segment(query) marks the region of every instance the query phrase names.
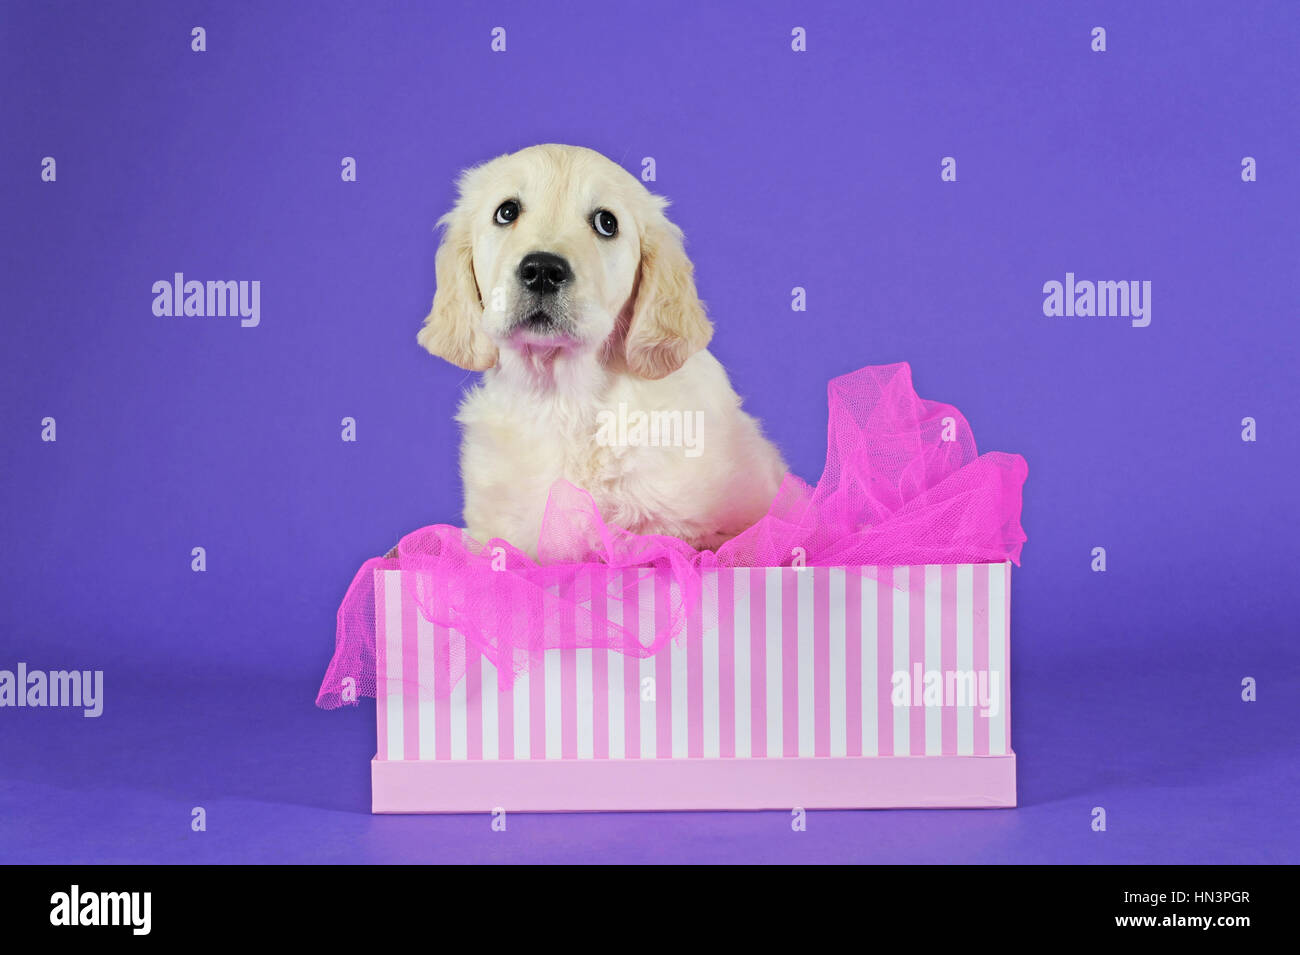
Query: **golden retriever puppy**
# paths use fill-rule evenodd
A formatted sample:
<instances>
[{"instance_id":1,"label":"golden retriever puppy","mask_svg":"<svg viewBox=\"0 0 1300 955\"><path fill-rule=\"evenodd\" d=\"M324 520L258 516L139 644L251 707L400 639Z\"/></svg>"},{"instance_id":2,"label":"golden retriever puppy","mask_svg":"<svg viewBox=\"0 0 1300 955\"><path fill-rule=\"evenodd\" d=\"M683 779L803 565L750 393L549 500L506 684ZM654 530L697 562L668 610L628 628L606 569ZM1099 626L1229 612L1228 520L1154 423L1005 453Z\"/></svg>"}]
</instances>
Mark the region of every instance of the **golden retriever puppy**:
<instances>
[{"instance_id":1,"label":"golden retriever puppy","mask_svg":"<svg viewBox=\"0 0 1300 955\"><path fill-rule=\"evenodd\" d=\"M436 257L436 296L417 341L434 355L484 376L465 396L457 415L463 434L460 458L466 531L481 543L500 537L535 558L549 491L558 478L590 492L604 521L636 533L673 535L698 548L715 548L766 514L786 470L781 456L742 407L720 363L705 349L713 330L697 294L681 231L663 213L668 201L651 194L633 175L593 150L549 143L502 156L463 172L456 206L438 222L445 230Z\"/></svg>"}]
</instances>

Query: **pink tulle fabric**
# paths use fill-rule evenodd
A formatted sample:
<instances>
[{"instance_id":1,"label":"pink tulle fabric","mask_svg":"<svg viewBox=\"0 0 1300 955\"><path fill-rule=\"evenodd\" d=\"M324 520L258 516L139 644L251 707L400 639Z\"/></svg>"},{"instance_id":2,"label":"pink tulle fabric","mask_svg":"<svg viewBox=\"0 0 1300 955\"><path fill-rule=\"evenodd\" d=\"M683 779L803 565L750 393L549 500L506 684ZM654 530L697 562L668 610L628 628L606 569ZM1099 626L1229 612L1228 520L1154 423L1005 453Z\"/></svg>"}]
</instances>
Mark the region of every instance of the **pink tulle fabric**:
<instances>
[{"instance_id":1,"label":"pink tulle fabric","mask_svg":"<svg viewBox=\"0 0 1300 955\"><path fill-rule=\"evenodd\" d=\"M1018 561L1025 536L1020 524L1021 492L1028 468L1022 456L997 452L979 455L969 424L955 407L916 396L909 365L870 366L830 381L828 445L824 473L815 488L788 474L765 517L715 551L698 551L676 537L634 534L604 522L588 492L559 480L550 491L535 562L505 541L477 542L456 527L433 524L402 538L395 557L368 559L357 573L339 609L335 652L317 697L317 705L329 709L376 693L375 569L401 570L403 585L434 633L434 656L447 671L432 685L417 687L421 698L447 695L465 673L466 648L474 648L495 666L502 689L541 658L542 651L559 647L607 647L637 658L652 655L685 632L688 613L699 611L716 567L842 566L863 573L898 565ZM609 607L627 599L632 606L646 579L654 582L656 610L652 627L624 627Z\"/></svg>"}]
</instances>

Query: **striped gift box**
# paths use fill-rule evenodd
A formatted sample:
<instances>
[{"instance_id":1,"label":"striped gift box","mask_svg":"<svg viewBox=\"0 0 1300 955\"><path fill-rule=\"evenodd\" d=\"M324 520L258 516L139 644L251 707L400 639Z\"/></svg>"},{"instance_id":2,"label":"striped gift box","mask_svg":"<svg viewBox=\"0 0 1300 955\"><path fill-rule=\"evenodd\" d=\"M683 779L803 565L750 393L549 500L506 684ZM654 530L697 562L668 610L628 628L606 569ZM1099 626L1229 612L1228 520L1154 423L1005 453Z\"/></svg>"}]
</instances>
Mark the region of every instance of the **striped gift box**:
<instances>
[{"instance_id":1,"label":"striped gift box","mask_svg":"<svg viewBox=\"0 0 1300 955\"><path fill-rule=\"evenodd\" d=\"M445 688L447 662L434 658L435 627L420 614L396 570L376 570L378 752L372 766L375 812L530 810L948 806L1007 806L1016 804L1008 690L1010 563L868 568L725 568L708 571L702 607L689 608L685 635L654 656L638 659L604 648L546 650L507 690L500 690L493 664L452 632L450 653L466 653L466 673L450 693L418 694L417 685ZM610 571L635 577L595 582L579 596L598 617L649 635L657 614L655 581L642 571Z\"/></svg>"}]
</instances>

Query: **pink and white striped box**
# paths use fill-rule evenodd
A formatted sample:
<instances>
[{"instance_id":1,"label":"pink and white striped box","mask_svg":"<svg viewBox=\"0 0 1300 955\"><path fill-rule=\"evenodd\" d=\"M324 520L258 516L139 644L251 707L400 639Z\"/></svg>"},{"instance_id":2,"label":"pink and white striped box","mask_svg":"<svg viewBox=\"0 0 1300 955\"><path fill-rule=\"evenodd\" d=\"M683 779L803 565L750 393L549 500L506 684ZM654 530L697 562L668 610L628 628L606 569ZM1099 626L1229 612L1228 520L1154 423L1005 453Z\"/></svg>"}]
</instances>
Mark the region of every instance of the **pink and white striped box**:
<instances>
[{"instance_id":1,"label":"pink and white striped box","mask_svg":"<svg viewBox=\"0 0 1300 955\"><path fill-rule=\"evenodd\" d=\"M434 627L419 612L396 570L376 570L378 752L372 764L373 812L413 812L955 807L1015 806L1015 758L1009 737L1010 563L868 568L721 568L703 589L707 605L687 614L686 634L657 654L642 660L604 649L549 649L507 690L499 691L495 668L470 645L466 675L451 691L425 699L409 686L444 686L446 663L434 658ZM656 613L654 580L645 578L631 588L591 586L592 612L648 634Z\"/></svg>"}]
</instances>

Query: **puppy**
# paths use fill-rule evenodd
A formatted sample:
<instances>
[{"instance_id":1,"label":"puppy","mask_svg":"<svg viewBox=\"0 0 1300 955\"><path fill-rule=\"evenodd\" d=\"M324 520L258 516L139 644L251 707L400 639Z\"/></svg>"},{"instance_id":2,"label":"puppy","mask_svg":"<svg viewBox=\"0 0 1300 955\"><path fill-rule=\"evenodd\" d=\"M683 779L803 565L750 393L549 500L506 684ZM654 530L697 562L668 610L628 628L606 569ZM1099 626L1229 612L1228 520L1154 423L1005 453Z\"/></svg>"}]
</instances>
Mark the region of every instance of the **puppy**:
<instances>
[{"instance_id":1,"label":"puppy","mask_svg":"<svg viewBox=\"0 0 1300 955\"><path fill-rule=\"evenodd\" d=\"M557 478L590 492L604 521L635 533L673 535L700 549L715 549L766 514L786 470L781 456L742 407L720 363L706 349L713 329L697 294L681 231L663 213L668 201L653 195L626 170L591 149L549 144L499 157L462 173L457 205L438 222L445 230L436 257L436 295L417 341L434 355L484 376L465 396L457 416L463 432L460 458L466 531L481 544L500 537L535 558L549 493Z\"/></svg>"}]
</instances>

